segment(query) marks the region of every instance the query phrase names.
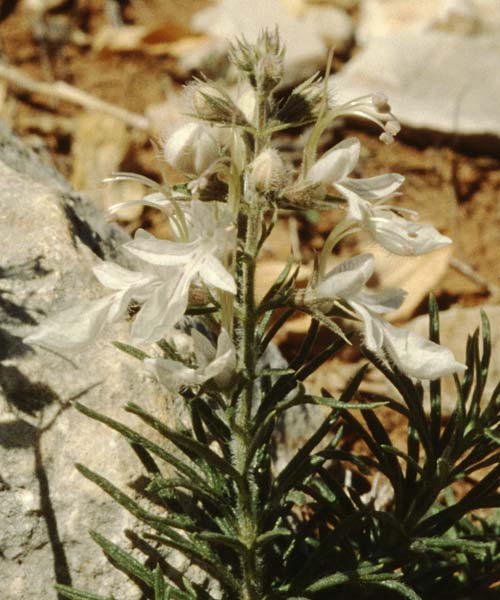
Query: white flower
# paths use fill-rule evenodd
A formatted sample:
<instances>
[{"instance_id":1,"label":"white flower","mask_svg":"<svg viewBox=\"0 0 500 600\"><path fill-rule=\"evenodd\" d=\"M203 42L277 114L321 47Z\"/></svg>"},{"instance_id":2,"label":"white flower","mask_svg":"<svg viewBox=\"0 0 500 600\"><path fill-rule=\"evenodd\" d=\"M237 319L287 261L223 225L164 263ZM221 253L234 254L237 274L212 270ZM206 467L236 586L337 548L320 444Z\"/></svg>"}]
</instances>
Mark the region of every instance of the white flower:
<instances>
[{"instance_id":1,"label":"white flower","mask_svg":"<svg viewBox=\"0 0 500 600\"><path fill-rule=\"evenodd\" d=\"M182 386L196 386L201 385L212 378L220 389L226 388L230 383L234 375L236 367L236 353L234 345L227 331L222 329L219 336L216 349L205 335L194 329L191 333L197 366L193 368L185 366L182 362L161 358L145 359L144 363L146 367L169 391L176 392Z\"/></svg>"},{"instance_id":2,"label":"white flower","mask_svg":"<svg viewBox=\"0 0 500 600\"><path fill-rule=\"evenodd\" d=\"M164 155L165 159L172 167L181 171L187 174L200 175L205 171L219 158L220 152L219 147L215 139L204 125L197 123L187 123L175 131L164 144Z\"/></svg>"},{"instance_id":3,"label":"white flower","mask_svg":"<svg viewBox=\"0 0 500 600\"><path fill-rule=\"evenodd\" d=\"M408 375L416 378L434 380L458 372L462 372L466 369L466 365L458 362L449 349L426 339L408 330L396 328L385 321L382 325L384 332L384 346L393 361L399 369Z\"/></svg>"},{"instance_id":4,"label":"white flower","mask_svg":"<svg viewBox=\"0 0 500 600\"><path fill-rule=\"evenodd\" d=\"M393 193L400 187L404 180L402 175L393 173L362 179L349 178L348 176L355 168L359 159L361 147L358 138L349 138L339 143L324 154L309 170L307 174L307 179L316 183L321 182L332 186L341 193L350 191L367 200L376 200L387 196Z\"/></svg>"},{"instance_id":5,"label":"white flower","mask_svg":"<svg viewBox=\"0 0 500 600\"><path fill-rule=\"evenodd\" d=\"M404 177L395 173L360 179L356 179L348 177L358 162L360 151L360 142L355 138L349 138L339 143L321 157L310 169L307 177L310 181L328 183L346 198L349 206L348 217L359 224L363 229L369 232L380 245L394 254L403 255L420 255L452 243L449 238L439 233L433 226L409 221L394 213L393 207L379 203L394 194L404 181Z\"/></svg>"},{"instance_id":6,"label":"white flower","mask_svg":"<svg viewBox=\"0 0 500 600\"><path fill-rule=\"evenodd\" d=\"M162 279L160 271L150 273L134 272L113 263L104 262L93 269L98 280L106 287L115 290L112 294L97 300L83 302L48 319L32 334L25 339L26 343L40 346L51 350L63 352L81 350L94 340L102 331L106 324L118 321L126 315L131 299L140 302L142 306L132 326L131 337L138 342L161 338L183 315L185 308L168 300L172 297L181 273L177 270L170 270L167 278ZM157 302L160 297L162 302Z\"/></svg>"},{"instance_id":7,"label":"white flower","mask_svg":"<svg viewBox=\"0 0 500 600\"><path fill-rule=\"evenodd\" d=\"M123 245L127 250L144 261L154 265L165 267L178 267L183 269L183 274L175 292L176 297L180 298L188 295L190 283L197 277L207 285L234 294L236 293L236 285L233 277L228 271L221 260L226 260L229 252L235 245L235 234L234 227L228 223L226 205L209 204L194 200L190 204L190 211L187 215L189 240L185 241L160 240L143 230L138 230L134 240Z\"/></svg>"},{"instance_id":8,"label":"white flower","mask_svg":"<svg viewBox=\"0 0 500 600\"><path fill-rule=\"evenodd\" d=\"M395 254L405 256L415 256L425 254L452 243L451 239L441 234L431 224L422 224L406 220L393 212L392 207L387 205L374 203L364 199L349 190L343 190L349 205L348 215L352 220L358 222L364 230L368 231L372 236L382 247Z\"/></svg>"},{"instance_id":9,"label":"white flower","mask_svg":"<svg viewBox=\"0 0 500 600\"><path fill-rule=\"evenodd\" d=\"M363 321L366 347L373 352L379 352L383 349L387 352L393 362L406 374L420 379L436 379L465 369L465 365L456 361L450 350L403 329L397 329L381 319L378 315L390 312L398 308L404 300L405 292L399 289L387 289L380 292L369 292L362 289L373 274L374 260L372 255L365 254L343 262L321 278L316 287L307 291L305 295L305 302L317 306L325 312L329 312L337 300L345 302Z\"/></svg>"},{"instance_id":10,"label":"white flower","mask_svg":"<svg viewBox=\"0 0 500 600\"><path fill-rule=\"evenodd\" d=\"M364 254L345 261L331 270L320 280L315 288L306 292L305 300L318 304L324 312L328 312L334 305L336 299L344 301L352 310L362 318L364 325L366 346L375 352L382 348L383 335L378 320L373 318L373 313L382 314L396 310L403 302L406 294L403 290L396 288L389 288L381 292L373 292L365 291L364 287L373 274L374 270L374 257L370 254Z\"/></svg>"}]
</instances>

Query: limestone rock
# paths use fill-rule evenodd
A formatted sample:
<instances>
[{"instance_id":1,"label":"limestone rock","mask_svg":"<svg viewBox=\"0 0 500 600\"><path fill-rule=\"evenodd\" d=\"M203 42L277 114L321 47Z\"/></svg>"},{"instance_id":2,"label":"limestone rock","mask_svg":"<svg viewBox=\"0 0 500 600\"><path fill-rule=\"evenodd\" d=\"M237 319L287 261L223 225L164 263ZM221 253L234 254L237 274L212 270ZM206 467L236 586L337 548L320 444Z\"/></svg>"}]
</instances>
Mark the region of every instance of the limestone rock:
<instances>
[{"instance_id":1,"label":"limestone rock","mask_svg":"<svg viewBox=\"0 0 500 600\"><path fill-rule=\"evenodd\" d=\"M8 131L0 125L0 235L2 242L0 265L0 466L0 579L3 599L38 598L55 599L54 582L72 583L75 587L128 600L138 600L141 591L109 563L88 535L88 529L95 529L126 547L131 545L123 536L123 529L133 527L134 519L118 507L98 488L83 478L73 467L77 461L104 475L133 496L132 485L142 471L138 459L123 440L105 427L83 416L71 407L70 401L77 398L87 405L122 421L132 423L134 419L121 409L125 402L132 401L166 412L167 406L163 393L143 375L140 363L116 350L109 342L113 339L124 339L123 327L110 331L108 336L72 361L48 352L27 347L22 340L46 315L84 298L99 297L103 292L91 273L91 266L103 258L122 262L116 243L126 237L116 226L107 225L98 210L71 192L67 183Z\"/></svg>"},{"instance_id":2,"label":"limestone rock","mask_svg":"<svg viewBox=\"0 0 500 600\"><path fill-rule=\"evenodd\" d=\"M408 33L404 32L381 39L375 39L366 46L337 74L331 77L331 88L338 100L343 101L377 91L386 93L395 114L403 126L403 135L407 129L417 130L420 135L437 132L457 136L475 144L481 143L483 151L488 144L498 146L500 135L500 106L497 100L500 94L500 81L498 77L498 66L500 62L500 36L484 36L464 38L446 32Z\"/></svg>"},{"instance_id":3,"label":"limestone rock","mask_svg":"<svg viewBox=\"0 0 500 600\"><path fill-rule=\"evenodd\" d=\"M369 41L376 38L384 38L398 32L422 32L432 30L448 31L464 35L476 35L500 32L500 13L497 0L421 0L417 3L406 0L364 0L361 5L360 18L356 34L357 41L361 44L365 44Z\"/></svg>"},{"instance_id":4,"label":"limestone rock","mask_svg":"<svg viewBox=\"0 0 500 600\"><path fill-rule=\"evenodd\" d=\"M221 40L225 40L224 49L228 42L243 36L249 41L254 41L259 33L264 29L272 30L278 24L282 42L286 45L285 67L286 83L295 83L310 76L325 64L328 50L333 45L338 51L349 43L353 35L352 19L343 11L332 6L298 4L289 0L276 0L272 2L265 0L255 0L251 2L244 0L219 0L217 3L195 14L192 21L191 26L194 30L210 34L220 51ZM190 68L203 69L207 59L213 60L213 51L208 47L196 56L197 64L193 64L193 57L188 58Z\"/></svg>"}]
</instances>

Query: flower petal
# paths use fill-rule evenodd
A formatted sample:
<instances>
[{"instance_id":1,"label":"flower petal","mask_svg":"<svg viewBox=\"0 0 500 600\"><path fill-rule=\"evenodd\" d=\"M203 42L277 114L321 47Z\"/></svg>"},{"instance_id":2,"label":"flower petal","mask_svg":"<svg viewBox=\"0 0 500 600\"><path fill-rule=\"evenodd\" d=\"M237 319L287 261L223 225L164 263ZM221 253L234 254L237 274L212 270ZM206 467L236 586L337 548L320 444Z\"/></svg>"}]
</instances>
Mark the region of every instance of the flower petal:
<instances>
[{"instance_id":1,"label":"flower petal","mask_svg":"<svg viewBox=\"0 0 500 600\"><path fill-rule=\"evenodd\" d=\"M364 332L365 338L364 343L368 349L374 352L378 352L382 349L383 336L383 332L380 321L378 318L372 316L366 307L354 301L349 301L349 304L362 319L364 324Z\"/></svg>"},{"instance_id":2,"label":"flower petal","mask_svg":"<svg viewBox=\"0 0 500 600\"><path fill-rule=\"evenodd\" d=\"M175 394L182 385L192 385L195 383L203 383L198 381L199 377L195 370L184 365L180 362L161 358L149 358L144 360L144 364L147 371L153 375L165 388Z\"/></svg>"},{"instance_id":3,"label":"flower petal","mask_svg":"<svg viewBox=\"0 0 500 600\"><path fill-rule=\"evenodd\" d=\"M406 220L389 211L383 211L380 217L371 219L368 226L375 240L382 246L394 254L406 256L419 255L425 254L434 250L452 243L451 239L439 233L432 225L416 223Z\"/></svg>"},{"instance_id":4,"label":"flower petal","mask_svg":"<svg viewBox=\"0 0 500 600\"><path fill-rule=\"evenodd\" d=\"M79 351L86 347L99 335L106 323L110 309L115 300L116 295L112 295L93 301L87 301L72 307L49 318L31 334L25 338L24 342L30 345L36 345L57 352Z\"/></svg>"},{"instance_id":5,"label":"flower petal","mask_svg":"<svg viewBox=\"0 0 500 600\"><path fill-rule=\"evenodd\" d=\"M180 273L173 273L169 279L155 289L151 296L144 304L135 318L131 329L130 336L132 343L151 343L161 339L176 325L185 313L188 303L189 282L183 282Z\"/></svg>"},{"instance_id":6,"label":"flower petal","mask_svg":"<svg viewBox=\"0 0 500 600\"><path fill-rule=\"evenodd\" d=\"M381 314L391 312L399 308L406 298L407 293L403 290L399 288L386 288L386 289L376 292L367 291L358 293L356 296L356 300L366 306L371 311Z\"/></svg>"},{"instance_id":7,"label":"flower petal","mask_svg":"<svg viewBox=\"0 0 500 600\"><path fill-rule=\"evenodd\" d=\"M111 289L120 290L137 285L151 278L142 273L133 271L122 267L115 263L104 261L93 267L94 274L102 285Z\"/></svg>"},{"instance_id":8,"label":"flower petal","mask_svg":"<svg viewBox=\"0 0 500 600\"><path fill-rule=\"evenodd\" d=\"M464 371L467 366L456 361L452 352L447 348L427 340L416 334L407 330L397 328L385 322L381 322L384 334L384 346L394 363L407 375L420 379L433 380L455 373Z\"/></svg>"},{"instance_id":9,"label":"flower petal","mask_svg":"<svg viewBox=\"0 0 500 600\"><path fill-rule=\"evenodd\" d=\"M236 294L236 284L233 277L226 269L220 260L212 255L208 255L203 258L199 271L199 274L201 278L206 284L228 292L232 294Z\"/></svg>"},{"instance_id":10,"label":"flower petal","mask_svg":"<svg viewBox=\"0 0 500 600\"><path fill-rule=\"evenodd\" d=\"M391 173L368 178L357 179L349 178L343 179L341 183L334 185L341 193L346 189L366 200L372 201L387 197L394 193L401 186L405 179L402 175L395 173Z\"/></svg>"},{"instance_id":11,"label":"flower petal","mask_svg":"<svg viewBox=\"0 0 500 600\"><path fill-rule=\"evenodd\" d=\"M185 264L190 262L199 245L198 241L186 243L180 243L167 240L162 240L152 237L144 237L143 234L136 235L136 238L122 246L132 254L144 261L155 265L166 266L172 266Z\"/></svg>"},{"instance_id":12,"label":"flower petal","mask_svg":"<svg viewBox=\"0 0 500 600\"><path fill-rule=\"evenodd\" d=\"M360 152L360 141L356 138L348 138L335 146L327 152L312 166L307 174L307 180L314 182L322 182L327 184L331 184L343 180L348 174L352 172L358 161Z\"/></svg>"},{"instance_id":13,"label":"flower petal","mask_svg":"<svg viewBox=\"0 0 500 600\"><path fill-rule=\"evenodd\" d=\"M340 264L326 274L315 290L317 296L326 298L337 297L348 299L358 293L373 274L374 266L374 259L372 254L363 254L355 257Z\"/></svg>"}]
</instances>

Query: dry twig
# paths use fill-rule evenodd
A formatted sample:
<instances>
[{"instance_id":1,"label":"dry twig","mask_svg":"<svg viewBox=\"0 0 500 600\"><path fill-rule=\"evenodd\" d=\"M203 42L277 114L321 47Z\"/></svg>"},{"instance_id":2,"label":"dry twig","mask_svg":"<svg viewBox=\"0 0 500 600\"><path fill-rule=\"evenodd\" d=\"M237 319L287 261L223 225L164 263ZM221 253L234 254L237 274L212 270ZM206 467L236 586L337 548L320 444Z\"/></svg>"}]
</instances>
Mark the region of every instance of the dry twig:
<instances>
[{"instance_id":1,"label":"dry twig","mask_svg":"<svg viewBox=\"0 0 500 600\"><path fill-rule=\"evenodd\" d=\"M47 82L39 81L30 77L17 68L0 61L0 78L2 78L12 85L23 89L33 94L39 94L76 104L88 109L103 112L114 116L122 120L129 125L138 129L147 131L151 130L151 124L149 120L142 115L129 111L98 98L63 81Z\"/></svg>"}]
</instances>

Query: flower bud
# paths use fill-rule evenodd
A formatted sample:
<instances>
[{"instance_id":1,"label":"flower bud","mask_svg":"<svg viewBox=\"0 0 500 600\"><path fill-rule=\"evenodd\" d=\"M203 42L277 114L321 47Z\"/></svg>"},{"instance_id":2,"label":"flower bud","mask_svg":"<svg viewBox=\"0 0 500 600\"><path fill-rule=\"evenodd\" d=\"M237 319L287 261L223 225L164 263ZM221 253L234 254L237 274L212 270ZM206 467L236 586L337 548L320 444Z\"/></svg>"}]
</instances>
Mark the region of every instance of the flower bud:
<instances>
[{"instance_id":1,"label":"flower bud","mask_svg":"<svg viewBox=\"0 0 500 600\"><path fill-rule=\"evenodd\" d=\"M254 187L259 191L265 192L270 191L276 191L282 187L285 177L285 166L281 157L277 151L273 149L266 149L259 154L254 160L250 166L251 172L250 180Z\"/></svg>"},{"instance_id":2,"label":"flower bud","mask_svg":"<svg viewBox=\"0 0 500 600\"><path fill-rule=\"evenodd\" d=\"M188 174L200 175L214 162L219 158L219 148L217 143L205 126L195 123L188 123L174 132L164 145L164 159L174 168Z\"/></svg>"},{"instance_id":3,"label":"flower bud","mask_svg":"<svg viewBox=\"0 0 500 600\"><path fill-rule=\"evenodd\" d=\"M318 76L314 75L300 85L293 89L283 105L278 112L277 117L281 122L288 123L306 123L318 116L320 108L323 104L324 100L324 88Z\"/></svg>"},{"instance_id":4,"label":"flower bud","mask_svg":"<svg viewBox=\"0 0 500 600\"><path fill-rule=\"evenodd\" d=\"M266 55L258 63L256 69L256 80L260 86L261 90L267 93L271 92L281 81L283 77L283 60L282 56L276 55Z\"/></svg>"},{"instance_id":5,"label":"flower bud","mask_svg":"<svg viewBox=\"0 0 500 600\"><path fill-rule=\"evenodd\" d=\"M312 183L308 181L299 181L290 186L285 188L280 195L278 202L279 208L304 210L311 209L320 209L324 208L326 193L325 186L320 182Z\"/></svg>"},{"instance_id":6,"label":"flower bud","mask_svg":"<svg viewBox=\"0 0 500 600\"><path fill-rule=\"evenodd\" d=\"M282 79L283 75L283 60L284 52L276 29L276 32L265 31L260 34L254 43L249 43L244 39L238 40L231 47L229 55L231 61L239 71L247 76L250 84L261 92L267 93L271 92Z\"/></svg>"},{"instance_id":7,"label":"flower bud","mask_svg":"<svg viewBox=\"0 0 500 600\"><path fill-rule=\"evenodd\" d=\"M197 117L204 120L224 124L244 124L245 120L242 113L234 103L227 93L210 84L198 83L191 87L191 103Z\"/></svg>"}]
</instances>

